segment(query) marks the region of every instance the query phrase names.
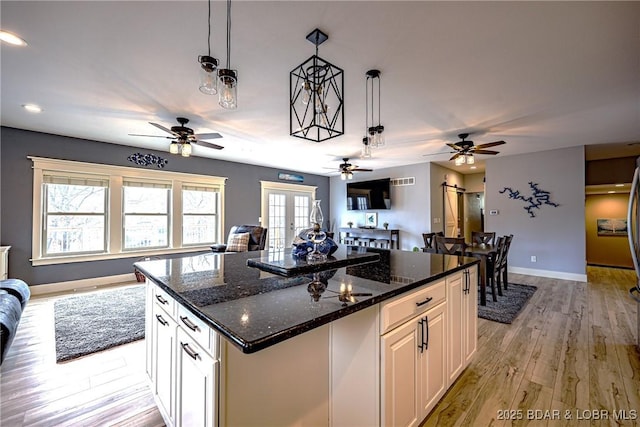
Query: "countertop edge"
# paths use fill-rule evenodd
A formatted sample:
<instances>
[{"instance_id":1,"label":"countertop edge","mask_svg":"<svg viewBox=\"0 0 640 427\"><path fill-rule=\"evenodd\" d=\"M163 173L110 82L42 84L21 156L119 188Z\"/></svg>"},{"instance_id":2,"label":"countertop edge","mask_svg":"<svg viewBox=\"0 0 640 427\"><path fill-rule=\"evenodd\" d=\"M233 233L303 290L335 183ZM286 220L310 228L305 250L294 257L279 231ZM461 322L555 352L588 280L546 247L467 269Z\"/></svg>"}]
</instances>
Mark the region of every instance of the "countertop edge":
<instances>
[{"instance_id":1,"label":"countertop edge","mask_svg":"<svg viewBox=\"0 0 640 427\"><path fill-rule=\"evenodd\" d=\"M274 334L267 337L251 341L244 340L228 328L208 316L170 287L156 278L137 263L133 265L143 273L146 277L176 300L180 304L234 345L245 354L251 354L267 348L308 331L319 327L359 311L370 307L422 286L438 280L458 271L480 263L479 259L471 257L463 257L465 262L448 270L416 281L364 301L358 302L333 313L315 318Z\"/></svg>"}]
</instances>

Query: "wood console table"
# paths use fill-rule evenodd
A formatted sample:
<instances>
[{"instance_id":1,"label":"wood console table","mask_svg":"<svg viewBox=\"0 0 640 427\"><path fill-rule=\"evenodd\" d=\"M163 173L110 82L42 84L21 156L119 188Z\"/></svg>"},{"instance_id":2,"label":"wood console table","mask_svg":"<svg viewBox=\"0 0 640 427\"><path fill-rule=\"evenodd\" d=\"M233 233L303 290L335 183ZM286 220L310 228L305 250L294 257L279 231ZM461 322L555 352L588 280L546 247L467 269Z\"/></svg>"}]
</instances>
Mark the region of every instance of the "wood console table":
<instances>
[{"instance_id":1,"label":"wood console table","mask_svg":"<svg viewBox=\"0 0 640 427\"><path fill-rule=\"evenodd\" d=\"M389 247L392 249L399 249L399 229L362 228L358 227L354 228L345 227L347 228L339 228L340 237L340 241L343 242L343 239L347 237L367 238L376 239L385 239L389 240Z\"/></svg>"}]
</instances>

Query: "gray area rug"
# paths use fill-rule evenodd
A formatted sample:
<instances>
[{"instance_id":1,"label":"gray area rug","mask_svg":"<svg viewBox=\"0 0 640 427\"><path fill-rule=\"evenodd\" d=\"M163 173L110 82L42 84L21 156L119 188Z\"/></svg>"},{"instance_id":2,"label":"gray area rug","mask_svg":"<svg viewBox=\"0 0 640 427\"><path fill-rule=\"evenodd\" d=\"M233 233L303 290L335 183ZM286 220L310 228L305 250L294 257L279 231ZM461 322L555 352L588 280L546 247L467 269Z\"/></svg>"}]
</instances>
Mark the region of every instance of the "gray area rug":
<instances>
[{"instance_id":1,"label":"gray area rug","mask_svg":"<svg viewBox=\"0 0 640 427\"><path fill-rule=\"evenodd\" d=\"M57 362L66 361L144 338L145 286L141 285L119 289L102 291L58 300L54 303L56 354Z\"/></svg>"},{"instance_id":2,"label":"gray area rug","mask_svg":"<svg viewBox=\"0 0 640 427\"><path fill-rule=\"evenodd\" d=\"M498 301L494 302L490 293L487 294L487 306L478 305L478 316L485 319L502 323L511 324L518 315L537 289L535 286L509 283L506 290L503 289L503 296L498 296Z\"/></svg>"}]
</instances>

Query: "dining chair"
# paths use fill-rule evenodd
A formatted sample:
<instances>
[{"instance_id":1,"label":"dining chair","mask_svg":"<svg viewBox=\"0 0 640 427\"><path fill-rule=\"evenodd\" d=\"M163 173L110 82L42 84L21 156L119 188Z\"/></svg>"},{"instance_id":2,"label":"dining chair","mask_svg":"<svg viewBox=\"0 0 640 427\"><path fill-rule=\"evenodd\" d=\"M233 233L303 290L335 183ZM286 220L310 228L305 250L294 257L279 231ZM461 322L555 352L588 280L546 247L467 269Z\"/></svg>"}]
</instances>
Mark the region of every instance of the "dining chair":
<instances>
[{"instance_id":1,"label":"dining chair","mask_svg":"<svg viewBox=\"0 0 640 427\"><path fill-rule=\"evenodd\" d=\"M497 242L495 255L488 257L486 266L487 270L487 279L492 291L492 298L495 303L497 300L497 296L503 296L501 284L501 279L502 271L499 267L503 264L504 250L506 243L506 236L500 236Z\"/></svg>"},{"instance_id":2,"label":"dining chair","mask_svg":"<svg viewBox=\"0 0 640 427\"><path fill-rule=\"evenodd\" d=\"M435 243L435 236L438 235L443 236L445 235L441 232L432 232L428 233L422 233L422 235L425 246L422 248L423 252L429 252L434 253L436 252Z\"/></svg>"},{"instance_id":3,"label":"dining chair","mask_svg":"<svg viewBox=\"0 0 640 427\"><path fill-rule=\"evenodd\" d=\"M491 245L495 244L496 232L486 232L472 231L471 236L471 240L473 244L491 244Z\"/></svg>"},{"instance_id":4,"label":"dining chair","mask_svg":"<svg viewBox=\"0 0 640 427\"><path fill-rule=\"evenodd\" d=\"M466 248L466 244L463 238L452 237L448 237L437 235L435 237L436 253L442 254L457 255L464 255Z\"/></svg>"},{"instance_id":5,"label":"dining chair","mask_svg":"<svg viewBox=\"0 0 640 427\"><path fill-rule=\"evenodd\" d=\"M499 275L497 277L499 287L502 287L506 290L508 287L508 255L513 236L511 233L510 235L504 236L504 245L502 249L502 256L499 264L497 267Z\"/></svg>"}]
</instances>

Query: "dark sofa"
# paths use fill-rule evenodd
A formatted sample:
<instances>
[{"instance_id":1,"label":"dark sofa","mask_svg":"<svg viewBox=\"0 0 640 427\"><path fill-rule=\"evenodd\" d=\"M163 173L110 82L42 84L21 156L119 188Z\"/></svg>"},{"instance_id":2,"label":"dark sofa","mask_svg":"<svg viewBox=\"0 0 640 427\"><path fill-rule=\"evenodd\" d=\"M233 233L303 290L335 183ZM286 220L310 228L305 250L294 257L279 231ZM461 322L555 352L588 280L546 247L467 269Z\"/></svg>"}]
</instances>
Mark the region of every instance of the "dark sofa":
<instances>
[{"instance_id":1,"label":"dark sofa","mask_svg":"<svg viewBox=\"0 0 640 427\"><path fill-rule=\"evenodd\" d=\"M12 342L16 334L19 322L23 311L30 297L30 291L28 286L24 281L17 279L0 280L0 365L2 364Z\"/></svg>"}]
</instances>

